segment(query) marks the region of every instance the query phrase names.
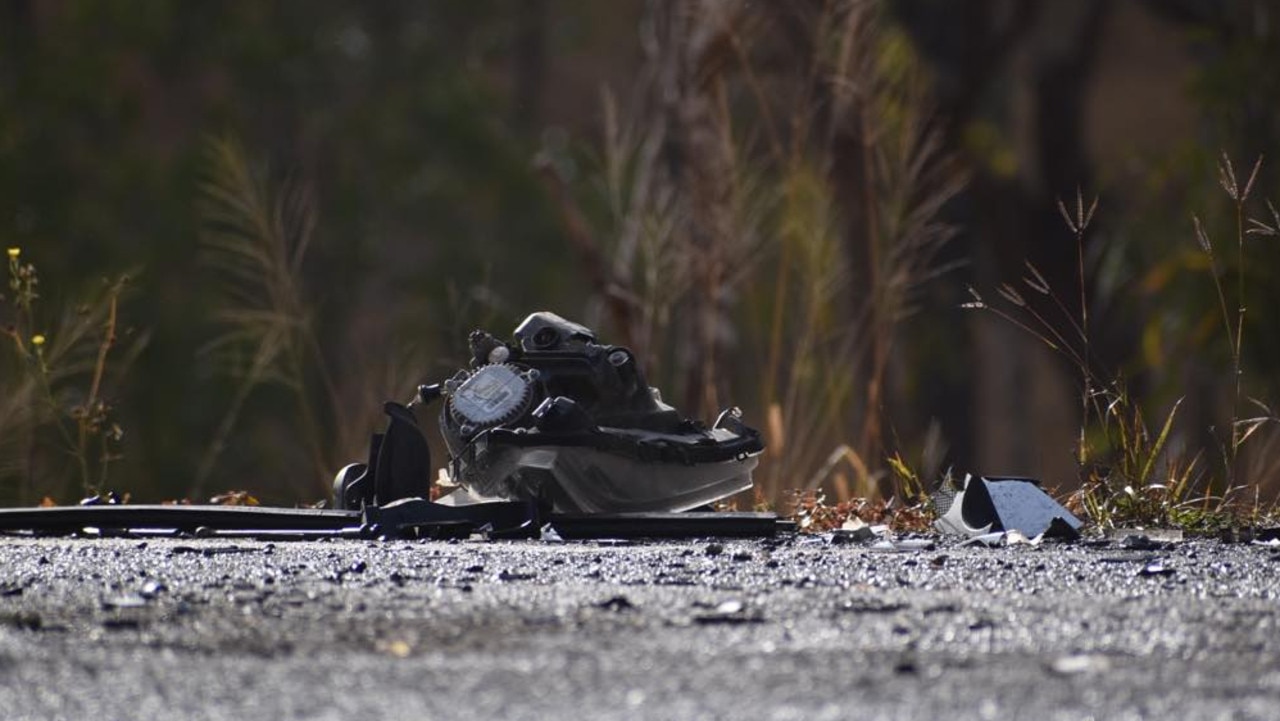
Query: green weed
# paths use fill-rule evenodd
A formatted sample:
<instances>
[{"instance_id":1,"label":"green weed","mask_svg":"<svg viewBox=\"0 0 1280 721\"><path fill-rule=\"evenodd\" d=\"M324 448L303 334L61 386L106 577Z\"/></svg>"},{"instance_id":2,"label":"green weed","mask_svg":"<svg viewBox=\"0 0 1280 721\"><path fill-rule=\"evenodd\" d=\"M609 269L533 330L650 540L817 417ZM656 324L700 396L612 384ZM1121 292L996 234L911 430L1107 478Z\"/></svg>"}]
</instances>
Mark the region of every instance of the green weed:
<instances>
[{"instance_id":1,"label":"green weed","mask_svg":"<svg viewBox=\"0 0 1280 721\"><path fill-rule=\"evenodd\" d=\"M114 394L125 370L145 342L144 336L129 334L122 348L119 303L130 279L126 274L104 283L100 291L84 302L53 314L44 306L39 272L34 264L23 259L21 248L7 248L7 293L0 296L0 312L5 313L3 332L12 353L0 362L0 440L7 462L0 467L0 477L13 479L8 495L22 504L45 496L63 497L72 491L95 497L108 487L111 466L120 459L124 432L116 413Z\"/></svg>"}]
</instances>

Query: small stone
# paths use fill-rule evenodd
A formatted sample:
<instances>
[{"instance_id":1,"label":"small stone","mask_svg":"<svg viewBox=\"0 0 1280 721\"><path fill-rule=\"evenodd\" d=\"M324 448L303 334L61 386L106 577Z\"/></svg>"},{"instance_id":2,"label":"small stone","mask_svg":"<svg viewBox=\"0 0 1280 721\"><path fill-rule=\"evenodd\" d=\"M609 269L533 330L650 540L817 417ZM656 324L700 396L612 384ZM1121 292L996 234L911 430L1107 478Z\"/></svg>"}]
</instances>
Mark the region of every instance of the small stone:
<instances>
[{"instance_id":1,"label":"small stone","mask_svg":"<svg viewBox=\"0 0 1280 721\"><path fill-rule=\"evenodd\" d=\"M1092 672L1104 671L1110 668L1110 663L1105 657L1080 654L1059 657L1050 664L1050 670L1059 675L1075 675Z\"/></svg>"},{"instance_id":2,"label":"small stone","mask_svg":"<svg viewBox=\"0 0 1280 721\"><path fill-rule=\"evenodd\" d=\"M635 609L635 605L627 597L619 595L595 604L596 607L607 611L620 612Z\"/></svg>"},{"instance_id":3,"label":"small stone","mask_svg":"<svg viewBox=\"0 0 1280 721\"><path fill-rule=\"evenodd\" d=\"M740 600L733 599L722 602L715 607L714 612L718 614L737 614L742 612L746 605Z\"/></svg>"},{"instance_id":4,"label":"small stone","mask_svg":"<svg viewBox=\"0 0 1280 721\"><path fill-rule=\"evenodd\" d=\"M152 580L145 583L140 590L140 595L145 599L152 599L168 589L164 584L154 580Z\"/></svg>"},{"instance_id":5,"label":"small stone","mask_svg":"<svg viewBox=\"0 0 1280 721\"><path fill-rule=\"evenodd\" d=\"M102 603L103 608L107 610L144 607L148 603L146 599L138 595L125 595L104 600Z\"/></svg>"},{"instance_id":6,"label":"small stone","mask_svg":"<svg viewBox=\"0 0 1280 721\"><path fill-rule=\"evenodd\" d=\"M916 675L919 671L917 664L913 661L909 659L902 659L895 664L893 670L896 675Z\"/></svg>"}]
</instances>

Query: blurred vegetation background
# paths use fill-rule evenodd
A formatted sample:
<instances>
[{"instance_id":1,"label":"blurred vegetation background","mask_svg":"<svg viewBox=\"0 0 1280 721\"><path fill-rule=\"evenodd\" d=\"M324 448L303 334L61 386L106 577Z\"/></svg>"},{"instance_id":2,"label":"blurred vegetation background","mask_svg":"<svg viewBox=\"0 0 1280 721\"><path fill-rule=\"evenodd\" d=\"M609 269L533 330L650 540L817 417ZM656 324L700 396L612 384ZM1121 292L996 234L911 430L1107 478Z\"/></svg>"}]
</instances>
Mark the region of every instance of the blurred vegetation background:
<instances>
[{"instance_id":1,"label":"blurred vegetation background","mask_svg":"<svg viewBox=\"0 0 1280 721\"><path fill-rule=\"evenodd\" d=\"M1067 490L1081 480L1081 369L1012 322L960 306L1028 276L1029 261L1062 307L1047 306L1064 329L1088 307L1088 367L1098 379L1119 380L1158 429L1181 397L1176 426L1156 453L1171 475L1198 457L1195 478L1207 489L1241 483L1268 495L1279 487L1266 407L1278 395L1280 242L1247 220L1279 226L1266 201L1279 202L1280 14L1265 0L834 0L753 3L731 0L482 0L450 2L0 0L0 242L10 267L0 311L8 338L0 356L0 503L63 502L109 488L141 500L203 496L236 488L285 505L324 497L332 471L362 455L385 398L406 399L417 383L438 380L462 364L473 326L505 334L530 311L549 308L639 352L652 382L688 414L710 419L721 406L740 404L770 442L758 479L767 498L793 488L820 487L842 499L893 491L892 457L930 483L948 466L987 474L1028 474ZM1080 258L1057 201L1074 204L1100 197ZM1246 199L1235 203L1219 183L1223 152L1243 187L1257 158L1265 156ZM1237 460L1229 427L1247 418L1260 430ZM1215 252L1198 243L1191 216L1198 215ZM1086 438L1105 465L1108 439Z\"/></svg>"}]
</instances>

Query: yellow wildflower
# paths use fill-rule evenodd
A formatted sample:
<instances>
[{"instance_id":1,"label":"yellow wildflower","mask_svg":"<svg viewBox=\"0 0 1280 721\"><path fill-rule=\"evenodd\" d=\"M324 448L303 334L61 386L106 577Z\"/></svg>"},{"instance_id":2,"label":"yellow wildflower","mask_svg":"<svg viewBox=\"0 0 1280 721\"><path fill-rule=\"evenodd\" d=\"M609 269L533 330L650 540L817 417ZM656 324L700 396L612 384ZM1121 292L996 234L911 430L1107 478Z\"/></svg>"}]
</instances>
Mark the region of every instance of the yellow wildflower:
<instances>
[{"instance_id":1,"label":"yellow wildflower","mask_svg":"<svg viewBox=\"0 0 1280 721\"><path fill-rule=\"evenodd\" d=\"M41 334L38 334L32 337L31 341L34 346L42 346L46 340L45 336Z\"/></svg>"},{"instance_id":2,"label":"yellow wildflower","mask_svg":"<svg viewBox=\"0 0 1280 721\"><path fill-rule=\"evenodd\" d=\"M9 258L13 259L17 259L21 253L21 249L18 247L8 247L7 250L7 254Z\"/></svg>"}]
</instances>

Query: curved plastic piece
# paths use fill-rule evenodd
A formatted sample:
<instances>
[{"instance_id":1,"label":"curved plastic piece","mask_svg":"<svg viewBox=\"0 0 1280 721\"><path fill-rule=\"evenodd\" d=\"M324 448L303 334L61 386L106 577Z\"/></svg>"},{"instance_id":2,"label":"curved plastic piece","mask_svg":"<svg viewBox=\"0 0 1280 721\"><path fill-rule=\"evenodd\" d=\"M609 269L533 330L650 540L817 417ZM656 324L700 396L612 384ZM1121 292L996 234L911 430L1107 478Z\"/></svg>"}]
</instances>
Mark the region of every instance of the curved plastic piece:
<instances>
[{"instance_id":1,"label":"curved plastic piece","mask_svg":"<svg viewBox=\"0 0 1280 721\"><path fill-rule=\"evenodd\" d=\"M334 507L338 509L358 509L361 504L361 487L366 481L367 477L368 465L364 463L352 463L343 467L335 476L333 484Z\"/></svg>"},{"instance_id":2,"label":"curved plastic piece","mask_svg":"<svg viewBox=\"0 0 1280 721\"><path fill-rule=\"evenodd\" d=\"M400 499L416 497L425 497L429 496L431 461L429 447L417 424L416 418L410 409L398 403L388 402L383 407L390 420L377 453L373 471L374 491L374 503L384 505Z\"/></svg>"},{"instance_id":3,"label":"curved plastic piece","mask_svg":"<svg viewBox=\"0 0 1280 721\"><path fill-rule=\"evenodd\" d=\"M472 474L464 480L467 487L487 497L540 501L549 504L556 513L593 513L683 511L695 509L752 487L751 473L758 461L758 454L721 462L690 464L646 462L587 447L543 446L539 447L491 446L486 455L486 472Z\"/></svg>"}]
</instances>

